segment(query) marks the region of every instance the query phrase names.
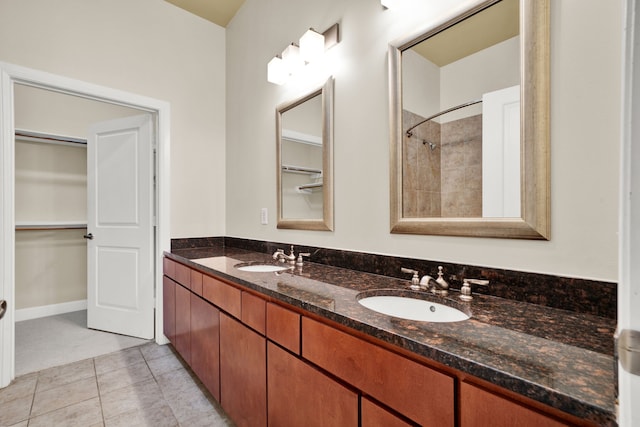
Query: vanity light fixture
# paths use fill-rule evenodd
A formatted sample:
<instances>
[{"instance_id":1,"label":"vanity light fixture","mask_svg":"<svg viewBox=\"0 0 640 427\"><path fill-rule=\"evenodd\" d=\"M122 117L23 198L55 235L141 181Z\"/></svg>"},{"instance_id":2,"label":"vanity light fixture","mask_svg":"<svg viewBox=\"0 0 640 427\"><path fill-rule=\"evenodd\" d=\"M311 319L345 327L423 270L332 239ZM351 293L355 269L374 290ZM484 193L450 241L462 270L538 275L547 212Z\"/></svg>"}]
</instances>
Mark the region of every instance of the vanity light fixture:
<instances>
[{"instance_id":1,"label":"vanity light fixture","mask_svg":"<svg viewBox=\"0 0 640 427\"><path fill-rule=\"evenodd\" d=\"M275 84L280 85L284 84L289 78L289 74L286 68L285 64L283 60L280 56L275 56L268 64L268 81Z\"/></svg>"},{"instance_id":2,"label":"vanity light fixture","mask_svg":"<svg viewBox=\"0 0 640 427\"><path fill-rule=\"evenodd\" d=\"M325 39L324 35L317 32L311 28L305 32L299 41L300 45L300 53L303 60L308 63L318 60L324 55L325 47Z\"/></svg>"},{"instance_id":3,"label":"vanity light fixture","mask_svg":"<svg viewBox=\"0 0 640 427\"><path fill-rule=\"evenodd\" d=\"M306 31L299 40L298 44L292 43L280 54L270 60L267 67L267 80L272 83L279 85L286 83L290 77L296 74L305 68L305 66L311 63L320 61L324 55L325 51L337 44L339 40L339 24L336 23L323 33L318 33L312 28Z\"/></svg>"}]
</instances>

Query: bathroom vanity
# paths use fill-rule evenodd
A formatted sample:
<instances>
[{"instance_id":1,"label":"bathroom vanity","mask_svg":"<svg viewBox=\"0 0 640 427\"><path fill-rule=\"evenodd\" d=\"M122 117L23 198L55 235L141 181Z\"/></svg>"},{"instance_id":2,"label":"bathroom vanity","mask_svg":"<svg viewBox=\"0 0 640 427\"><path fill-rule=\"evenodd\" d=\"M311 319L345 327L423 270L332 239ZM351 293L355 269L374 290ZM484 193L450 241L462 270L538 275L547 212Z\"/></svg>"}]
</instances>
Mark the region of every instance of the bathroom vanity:
<instances>
[{"instance_id":1,"label":"bathroom vanity","mask_svg":"<svg viewBox=\"0 0 640 427\"><path fill-rule=\"evenodd\" d=\"M611 328L611 322L598 317L477 294L470 302L460 302L458 291L452 291L440 302L459 305L472 316L463 322L438 323L403 320L368 310L357 302L359 295L387 289L408 291L410 281L306 262L303 267L275 262L269 254L226 247L179 251L165 254L163 297L165 336L238 426L290 425L363 426L515 426L614 425L614 358L596 344L590 330ZM278 272L242 271L236 267L251 264L285 266Z\"/></svg>"}]
</instances>

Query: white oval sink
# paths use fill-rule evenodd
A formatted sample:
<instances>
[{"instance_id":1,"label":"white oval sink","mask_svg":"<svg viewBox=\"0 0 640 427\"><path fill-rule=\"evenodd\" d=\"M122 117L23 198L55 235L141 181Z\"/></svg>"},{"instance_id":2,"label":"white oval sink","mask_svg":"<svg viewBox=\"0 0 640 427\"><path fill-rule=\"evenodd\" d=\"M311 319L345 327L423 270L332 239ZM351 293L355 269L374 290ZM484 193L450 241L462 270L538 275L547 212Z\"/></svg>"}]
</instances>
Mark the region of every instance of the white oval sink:
<instances>
[{"instance_id":1,"label":"white oval sink","mask_svg":"<svg viewBox=\"0 0 640 427\"><path fill-rule=\"evenodd\" d=\"M377 312L402 319L435 322L454 322L466 320L470 318L467 314L455 308L445 305L425 300L399 296L373 296L360 299L357 301L365 307Z\"/></svg>"},{"instance_id":2,"label":"white oval sink","mask_svg":"<svg viewBox=\"0 0 640 427\"><path fill-rule=\"evenodd\" d=\"M274 272L283 271L288 269L288 267L270 264L249 264L245 265L234 266L239 270L243 271L256 272Z\"/></svg>"}]
</instances>

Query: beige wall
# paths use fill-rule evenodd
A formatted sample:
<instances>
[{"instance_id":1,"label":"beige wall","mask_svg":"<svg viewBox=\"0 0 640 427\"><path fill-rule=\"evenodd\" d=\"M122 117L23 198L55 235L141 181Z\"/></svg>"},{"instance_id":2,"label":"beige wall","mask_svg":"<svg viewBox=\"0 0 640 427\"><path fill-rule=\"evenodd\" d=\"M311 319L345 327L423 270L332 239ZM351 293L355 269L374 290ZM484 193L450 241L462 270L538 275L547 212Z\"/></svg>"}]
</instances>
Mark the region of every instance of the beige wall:
<instances>
[{"instance_id":1,"label":"beige wall","mask_svg":"<svg viewBox=\"0 0 640 427\"><path fill-rule=\"evenodd\" d=\"M400 11L384 10L378 2L369 0L328 0L321 2L309 0L248 0L227 29L227 235L455 262L602 280L617 281L617 235L619 152L622 1L551 0L551 118L552 232L550 241L527 241L437 236L393 235L389 233L389 132L386 55L388 42L432 21L443 18L447 10L470 2L423 2L428 13L403 15ZM260 207L266 207L275 213L275 105L300 95L302 83L276 86L266 82L266 63L309 27L323 30L339 21L342 41L330 53L335 65L335 232L277 230L272 220L268 226L260 225Z\"/></svg>"},{"instance_id":2,"label":"beige wall","mask_svg":"<svg viewBox=\"0 0 640 427\"><path fill-rule=\"evenodd\" d=\"M0 5L0 61L7 62L151 97L170 102L171 109L171 237L224 235L225 153L225 35L224 29L161 0L93 0L89 1L67 0L1 0Z\"/></svg>"}]
</instances>

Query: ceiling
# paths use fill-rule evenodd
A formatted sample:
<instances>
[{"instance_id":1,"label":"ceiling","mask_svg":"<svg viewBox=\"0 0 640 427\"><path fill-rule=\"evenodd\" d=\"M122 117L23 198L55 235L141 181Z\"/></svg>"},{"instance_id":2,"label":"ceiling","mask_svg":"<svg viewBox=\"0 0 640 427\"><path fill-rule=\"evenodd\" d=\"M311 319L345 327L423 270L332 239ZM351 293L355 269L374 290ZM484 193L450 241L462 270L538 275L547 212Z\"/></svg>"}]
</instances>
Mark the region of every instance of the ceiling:
<instances>
[{"instance_id":1,"label":"ceiling","mask_svg":"<svg viewBox=\"0 0 640 427\"><path fill-rule=\"evenodd\" d=\"M244 0L164 0L170 3L203 18L220 26L225 27L233 17L244 2Z\"/></svg>"},{"instance_id":2,"label":"ceiling","mask_svg":"<svg viewBox=\"0 0 640 427\"><path fill-rule=\"evenodd\" d=\"M515 36L519 34L519 0L503 0L451 27L429 38L425 41L413 47L414 50L438 66L443 66Z\"/></svg>"}]
</instances>

